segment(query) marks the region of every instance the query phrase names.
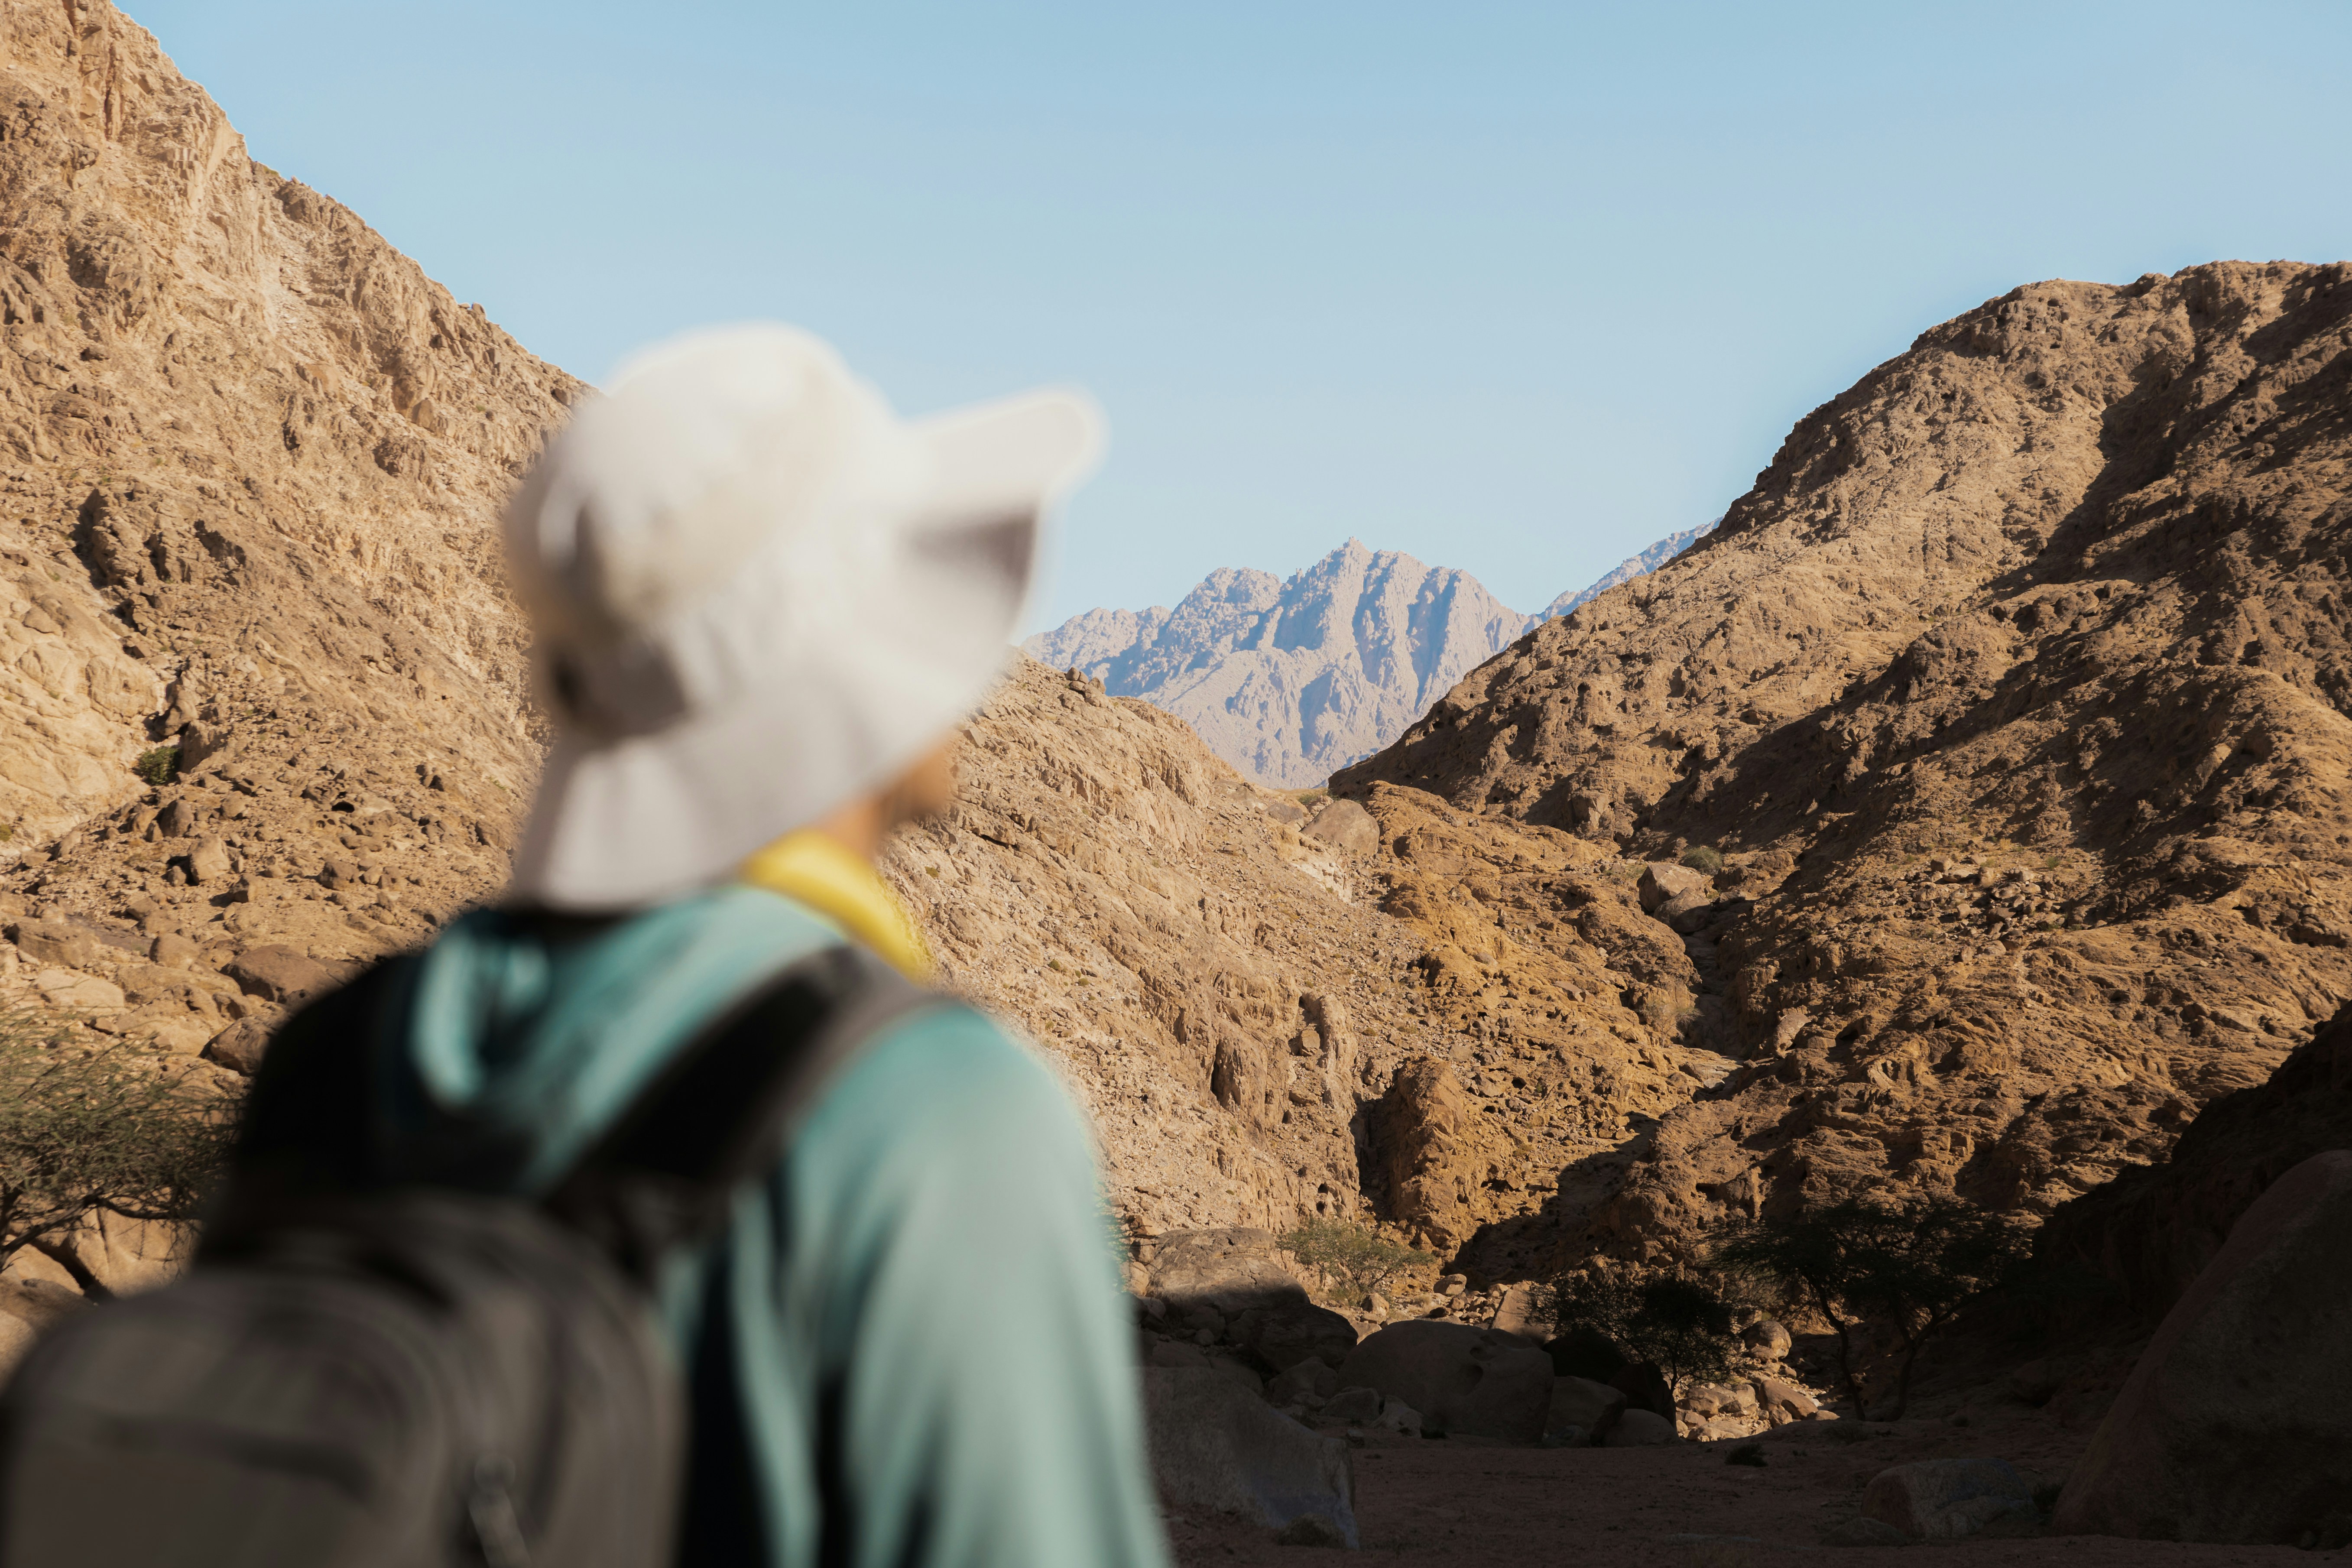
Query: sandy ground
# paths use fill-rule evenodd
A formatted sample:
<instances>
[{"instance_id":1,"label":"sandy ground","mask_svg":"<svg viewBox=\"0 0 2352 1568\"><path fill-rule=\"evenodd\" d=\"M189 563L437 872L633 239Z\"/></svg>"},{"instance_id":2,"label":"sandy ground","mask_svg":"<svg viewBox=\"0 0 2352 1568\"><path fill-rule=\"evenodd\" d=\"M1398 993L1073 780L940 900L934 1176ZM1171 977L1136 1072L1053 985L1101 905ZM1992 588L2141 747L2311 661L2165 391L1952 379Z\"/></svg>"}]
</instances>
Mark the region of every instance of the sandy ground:
<instances>
[{"instance_id":1,"label":"sandy ground","mask_svg":"<svg viewBox=\"0 0 2352 1568\"><path fill-rule=\"evenodd\" d=\"M2206 1564L2341 1561L2347 1553L2306 1553L2291 1547L2187 1545L2087 1536L1984 1539L1900 1548L1831 1548L1821 1543L1822 1532L1856 1514L1863 1487L1883 1468L1920 1459L1990 1456L2010 1459L2037 1488L2061 1479L2089 1436L2038 1413L1971 1416L1968 1426L1927 1419L1893 1426L1830 1422L1785 1426L1761 1441L1762 1468L1726 1463L1736 1443L1683 1444L1652 1449L1529 1448L1475 1446L1459 1439L1370 1441L1354 1455L1362 1549L1396 1562L1454 1565L1642 1564L1643 1568L1727 1568L1819 1555L1857 1567L1925 1552L1949 1564ZM1169 1524L1178 1561L1187 1566L1297 1563L1318 1549L1276 1544L1270 1531L1231 1518L1177 1516Z\"/></svg>"}]
</instances>

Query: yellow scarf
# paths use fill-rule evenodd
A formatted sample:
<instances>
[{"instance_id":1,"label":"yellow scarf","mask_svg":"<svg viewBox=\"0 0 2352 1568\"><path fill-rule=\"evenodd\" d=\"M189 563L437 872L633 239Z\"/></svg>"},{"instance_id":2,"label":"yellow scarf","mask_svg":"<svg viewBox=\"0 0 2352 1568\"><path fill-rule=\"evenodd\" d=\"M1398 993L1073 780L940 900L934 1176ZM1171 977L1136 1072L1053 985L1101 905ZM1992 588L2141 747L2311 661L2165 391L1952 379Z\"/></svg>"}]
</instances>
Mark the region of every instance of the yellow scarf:
<instances>
[{"instance_id":1,"label":"yellow scarf","mask_svg":"<svg viewBox=\"0 0 2352 1568\"><path fill-rule=\"evenodd\" d=\"M929 981L933 970L927 945L899 900L879 877L871 864L826 834L804 828L783 836L750 857L739 869L740 880L793 900L823 917L916 982Z\"/></svg>"}]
</instances>

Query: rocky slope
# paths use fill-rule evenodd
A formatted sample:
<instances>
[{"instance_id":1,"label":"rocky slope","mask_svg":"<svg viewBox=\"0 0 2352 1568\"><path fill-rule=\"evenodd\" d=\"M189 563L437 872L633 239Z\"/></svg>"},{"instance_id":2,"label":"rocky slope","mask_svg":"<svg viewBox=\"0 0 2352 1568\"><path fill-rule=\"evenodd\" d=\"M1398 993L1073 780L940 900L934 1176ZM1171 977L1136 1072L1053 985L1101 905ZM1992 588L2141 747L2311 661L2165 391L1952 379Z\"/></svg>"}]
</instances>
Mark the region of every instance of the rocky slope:
<instances>
[{"instance_id":1,"label":"rocky slope","mask_svg":"<svg viewBox=\"0 0 2352 1568\"><path fill-rule=\"evenodd\" d=\"M2227 1095L2205 1107L2161 1163L2134 1168L2057 1210L2037 1239L2037 1253L2046 1264L2073 1265L2109 1281L2116 1289L2071 1304L2072 1312L2144 1328L2166 1311L2219 1252L2237 1221L2278 1178L2315 1153L2352 1147L2352 1006L2337 1014L2261 1085Z\"/></svg>"},{"instance_id":2,"label":"rocky slope","mask_svg":"<svg viewBox=\"0 0 2352 1568\"><path fill-rule=\"evenodd\" d=\"M0 69L10 108L0 152L0 814L5 814L0 981L111 1033L155 1042L167 1069L205 1075L194 1054L242 1019L249 1040L292 992L350 961L418 939L433 915L484 896L503 880L510 821L537 763L522 692L521 625L497 583L495 512L507 489L583 384L531 356L335 203L254 163L217 106L174 70L150 36L101 1L43 5L4 0Z\"/></svg>"},{"instance_id":3,"label":"rocky slope","mask_svg":"<svg viewBox=\"0 0 2352 1568\"><path fill-rule=\"evenodd\" d=\"M1426 789L1497 831L1549 828L1647 858L1706 845L1729 857L1713 903L1675 911L1689 949L1711 957L1737 1073L1672 1115L1592 1226L1591 1243L1631 1253L1679 1246L1710 1217L1860 1188L1950 1190L2036 1215L2165 1151L2202 1105L2261 1080L2352 992L2351 645L2347 645L2347 458L2352 458L2352 268L2221 263L2120 287L2059 282L2025 287L1938 328L1801 423L1715 534L1662 569L1537 630L1464 682L1392 748L1334 779L1339 790Z\"/></svg>"},{"instance_id":4,"label":"rocky slope","mask_svg":"<svg viewBox=\"0 0 2352 1568\"><path fill-rule=\"evenodd\" d=\"M1591 584L1580 590L1564 592L1529 620L1531 626L1569 614L1610 590L1653 573L1718 527L1720 520L1670 534L1623 562Z\"/></svg>"},{"instance_id":5,"label":"rocky slope","mask_svg":"<svg viewBox=\"0 0 2352 1568\"><path fill-rule=\"evenodd\" d=\"M1454 896L1506 877L1512 886L1615 859L1564 834L1549 836L1542 863L1473 868L1459 814L1427 797L1377 796L1371 816L1344 801L1312 815L1292 796L1255 786L1213 755L1183 723L1147 704L1025 660L967 729L957 809L948 820L904 834L885 869L927 930L950 984L1027 1026L1091 1109L1111 1176L1113 1205L1134 1233L1237 1224L1278 1228L1318 1214L1393 1217L1448 1252L1488 1224L1533 1215L1562 1168L1622 1143L1630 1121L1686 1099L1692 1053L1674 1043L1671 1002L1642 1014L1621 998L1647 993L1644 975L1688 964L1679 945L1649 935L1625 880L1597 869L1594 921L1624 933L1622 943L1585 947L1542 973L1522 965L1507 984L1492 977L1498 934L1482 906ZM1388 837L1402 839L1409 866L1375 853Z\"/></svg>"},{"instance_id":6,"label":"rocky slope","mask_svg":"<svg viewBox=\"0 0 2352 1568\"><path fill-rule=\"evenodd\" d=\"M1354 540L1287 581L1254 570L1220 570L1205 579L1172 610L1095 610L1027 640L1024 651L1055 668L1077 668L1119 697L1139 697L1185 720L1217 753L1256 782L1275 787L1306 788L1394 738L1434 700L1523 630L1528 617L1505 606L1465 572L1427 566L1396 552L1373 552Z\"/></svg>"}]
</instances>

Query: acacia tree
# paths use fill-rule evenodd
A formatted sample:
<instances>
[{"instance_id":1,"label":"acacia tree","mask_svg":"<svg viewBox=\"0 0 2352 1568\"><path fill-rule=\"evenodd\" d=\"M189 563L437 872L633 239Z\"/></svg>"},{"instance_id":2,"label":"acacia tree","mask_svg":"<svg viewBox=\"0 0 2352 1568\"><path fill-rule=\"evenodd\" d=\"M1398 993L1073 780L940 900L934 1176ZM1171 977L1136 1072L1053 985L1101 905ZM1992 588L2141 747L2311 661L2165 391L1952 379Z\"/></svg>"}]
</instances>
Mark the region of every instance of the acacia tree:
<instances>
[{"instance_id":1,"label":"acacia tree","mask_svg":"<svg viewBox=\"0 0 2352 1568\"><path fill-rule=\"evenodd\" d=\"M2026 1242L2017 1223L1956 1198L1934 1197L1906 1204L1879 1204L1857 1197L1810 1207L1786 1218L1733 1222L1715 1232L1714 1258L1720 1267L1769 1276L1791 1296L1805 1300L1830 1323L1835 1335L1840 1373L1858 1415L1864 1408L1861 1381L1854 1364L1853 1333L1867 1321L1891 1327L1901 1345L1891 1419L1900 1419L1906 1409L1913 1369L1922 1346L1950 1324L1964 1308L2001 1285L2026 1256Z\"/></svg>"},{"instance_id":2,"label":"acacia tree","mask_svg":"<svg viewBox=\"0 0 2352 1568\"><path fill-rule=\"evenodd\" d=\"M1372 1226L1327 1218L1309 1221L1282 1235L1279 1244L1307 1267L1338 1275L1351 1282L1360 1294L1370 1294L1397 1275L1429 1262L1428 1255L1384 1237Z\"/></svg>"},{"instance_id":3,"label":"acacia tree","mask_svg":"<svg viewBox=\"0 0 2352 1568\"><path fill-rule=\"evenodd\" d=\"M219 1104L159 1071L154 1057L114 1042L90 1047L62 1042L34 1014L0 1014L0 1268L28 1246L60 1263L88 1294L104 1295L104 1288L65 1242L68 1234L101 1211L134 1220L190 1224L208 1184L223 1165L234 1123Z\"/></svg>"},{"instance_id":4,"label":"acacia tree","mask_svg":"<svg viewBox=\"0 0 2352 1568\"><path fill-rule=\"evenodd\" d=\"M1594 1270L1557 1279L1551 1289L1556 1328L1562 1335L1597 1334L1636 1361L1655 1363L1677 1398L1689 1383L1725 1376L1732 1363L1733 1331L1730 1308L1717 1290L1699 1279L1678 1274L1659 1274L1638 1279L1621 1270Z\"/></svg>"}]
</instances>

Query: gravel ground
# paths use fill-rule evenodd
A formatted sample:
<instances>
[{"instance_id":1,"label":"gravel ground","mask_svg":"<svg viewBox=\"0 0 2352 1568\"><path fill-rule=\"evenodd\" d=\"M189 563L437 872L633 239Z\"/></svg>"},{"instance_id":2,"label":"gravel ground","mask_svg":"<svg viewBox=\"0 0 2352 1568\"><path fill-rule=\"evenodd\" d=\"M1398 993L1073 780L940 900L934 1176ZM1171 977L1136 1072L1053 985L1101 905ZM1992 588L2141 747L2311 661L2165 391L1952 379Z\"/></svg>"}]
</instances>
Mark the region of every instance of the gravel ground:
<instances>
[{"instance_id":1,"label":"gravel ground","mask_svg":"<svg viewBox=\"0 0 2352 1568\"><path fill-rule=\"evenodd\" d=\"M1867 1480L1888 1467L1927 1458L1992 1456L2009 1459L2037 1487L2060 1481L2089 1436L2038 1412L1973 1417L1965 1428L1938 1419L1885 1426L1831 1422L1783 1427L1762 1441L1763 1467L1727 1464L1736 1443L1686 1444L1651 1449L1534 1449L1477 1446L1457 1439L1372 1441L1356 1453L1357 1498L1363 1549L1397 1562L1500 1568L1617 1563L1720 1568L1821 1555L1861 1568L1912 1548L1827 1548L1822 1532L1854 1515ZM1936 1561L1953 1564L2221 1564L2340 1559L2284 1547L2189 1545L2097 1537L2027 1536L1937 1544ZM1276 1544L1270 1531L1228 1518L1173 1516L1170 1528L1179 1563L1192 1565L1296 1563L1316 1549Z\"/></svg>"}]
</instances>

